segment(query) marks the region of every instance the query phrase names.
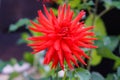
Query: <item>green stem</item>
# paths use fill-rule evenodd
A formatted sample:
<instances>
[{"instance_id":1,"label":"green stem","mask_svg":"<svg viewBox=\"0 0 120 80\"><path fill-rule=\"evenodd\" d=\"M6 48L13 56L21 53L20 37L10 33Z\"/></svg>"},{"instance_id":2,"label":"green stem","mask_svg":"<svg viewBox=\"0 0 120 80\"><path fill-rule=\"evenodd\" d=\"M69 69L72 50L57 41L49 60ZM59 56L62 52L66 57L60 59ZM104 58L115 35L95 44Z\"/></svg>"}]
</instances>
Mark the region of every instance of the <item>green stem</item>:
<instances>
[{"instance_id":1,"label":"green stem","mask_svg":"<svg viewBox=\"0 0 120 80\"><path fill-rule=\"evenodd\" d=\"M101 17L102 16L109 11L115 7L109 7L111 8L107 8L101 12L98 16Z\"/></svg>"},{"instance_id":2,"label":"green stem","mask_svg":"<svg viewBox=\"0 0 120 80\"><path fill-rule=\"evenodd\" d=\"M66 71L64 69L65 73L64 71L64 76L62 80L66 80Z\"/></svg>"},{"instance_id":3,"label":"green stem","mask_svg":"<svg viewBox=\"0 0 120 80\"><path fill-rule=\"evenodd\" d=\"M38 55L39 53L35 54L34 55L34 61L33 66L35 69L36 72L37 70L38 66L37 68L38 62Z\"/></svg>"}]
</instances>

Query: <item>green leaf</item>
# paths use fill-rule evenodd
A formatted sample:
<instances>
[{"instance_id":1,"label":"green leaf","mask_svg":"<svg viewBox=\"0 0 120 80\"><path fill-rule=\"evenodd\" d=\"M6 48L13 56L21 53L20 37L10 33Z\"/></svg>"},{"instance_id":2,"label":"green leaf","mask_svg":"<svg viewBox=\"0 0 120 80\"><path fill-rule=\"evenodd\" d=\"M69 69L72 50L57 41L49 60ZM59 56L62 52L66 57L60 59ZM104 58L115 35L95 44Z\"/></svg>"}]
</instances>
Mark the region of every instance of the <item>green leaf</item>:
<instances>
[{"instance_id":1,"label":"green leaf","mask_svg":"<svg viewBox=\"0 0 120 80\"><path fill-rule=\"evenodd\" d=\"M112 0L102 0L104 3L105 8L108 9L112 6Z\"/></svg>"},{"instance_id":2,"label":"green leaf","mask_svg":"<svg viewBox=\"0 0 120 80\"><path fill-rule=\"evenodd\" d=\"M25 61L29 62L29 63L33 64L34 56L35 55L33 55L29 52L25 52L23 56Z\"/></svg>"},{"instance_id":3,"label":"green leaf","mask_svg":"<svg viewBox=\"0 0 120 80\"><path fill-rule=\"evenodd\" d=\"M15 65L17 62L18 61L14 58L13 57L10 61L11 66L12 65Z\"/></svg>"},{"instance_id":4,"label":"green leaf","mask_svg":"<svg viewBox=\"0 0 120 80\"><path fill-rule=\"evenodd\" d=\"M30 24L29 19L25 18L19 20L17 20L19 21L14 24L11 24L9 28L10 33L11 32L15 31L19 28L25 25L26 25Z\"/></svg>"},{"instance_id":5,"label":"green leaf","mask_svg":"<svg viewBox=\"0 0 120 80\"><path fill-rule=\"evenodd\" d=\"M75 77L78 77L79 79L80 80L90 80L91 76L89 71L82 68L79 68L75 69Z\"/></svg>"},{"instance_id":6,"label":"green leaf","mask_svg":"<svg viewBox=\"0 0 120 80\"><path fill-rule=\"evenodd\" d=\"M89 63L93 66L97 66L99 63L100 65L100 63L102 59L102 57L98 55L97 50L93 49L95 50L92 50L91 63Z\"/></svg>"},{"instance_id":7,"label":"green leaf","mask_svg":"<svg viewBox=\"0 0 120 80\"><path fill-rule=\"evenodd\" d=\"M19 28L15 25L13 24L11 24L9 28L9 30L10 32L15 31Z\"/></svg>"},{"instance_id":8,"label":"green leaf","mask_svg":"<svg viewBox=\"0 0 120 80\"><path fill-rule=\"evenodd\" d=\"M106 80L104 78L100 73L96 72L92 72L91 76L91 80Z\"/></svg>"},{"instance_id":9,"label":"green leaf","mask_svg":"<svg viewBox=\"0 0 120 80\"><path fill-rule=\"evenodd\" d=\"M18 76L19 76L19 73L18 72L14 72L10 74L9 80L12 80Z\"/></svg>"},{"instance_id":10,"label":"green leaf","mask_svg":"<svg viewBox=\"0 0 120 80\"><path fill-rule=\"evenodd\" d=\"M69 0L69 5L72 7L70 8L75 8L80 4L81 0Z\"/></svg>"},{"instance_id":11,"label":"green leaf","mask_svg":"<svg viewBox=\"0 0 120 80\"><path fill-rule=\"evenodd\" d=\"M65 2L62 0L59 0L55 1L59 4L61 4Z\"/></svg>"},{"instance_id":12,"label":"green leaf","mask_svg":"<svg viewBox=\"0 0 120 80\"><path fill-rule=\"evenodd\" d=\"M95 26L94 30L96 34L97 35L102 36L106 36L107 34L105 27L105 25L102 19L97 16L96 15L95 23L94 27ZM88 16L85 22L87 26L91 26L93 22L93 15L89 15L91 16Z\"/></svg>"},{"instance_id":13,"label":"green leaf","mask_svg":"<svg viewBox=\"0 0 120 80\"><path fill-rule=\"evenodd\" d=\"M104 5L107 9L111 7L117 7L115 8L120 9L120 0L103 0L104 4Z\"/></svg>"},{"instance_id":14,"label":"green leaf","mask_svg":"<svg viewBox=\"0 0 120 80\"><path fill-rule=\"evenodd\" d=\"M107 36L103 38L104 45L108 47L111 51L115 50L115 49L117 46L119 42L119 40L117 36L111 36L109 37Z\"/></svg>"},{"instance_id":15,"label":"green leaf","mask_svg":"<svg viewBox=\"0 0 120 80\"><path fill-rule=\"evenodd\" d=\"M56 16L58 14L58 10L56 8L52 8L53 11Z\"/></svg>"},{"instance_id":16,"label":"green leaf","mask_svg":"<svg viewBox=\"0 0 120 80\"><path fill-rule=\"evenodd\" d=\"M103 57L114 60L120 60L120 58L113 53L112 52L110 49L105 46L101 47L100 46L97 50L98 54Z\"/></svg>"},{"instance_id":17,"label":"green leaf","mask_svg":"<svg viewBox=\"0 0 120 80\"><path fill-rule=\"evenodd\" d=\"M112 4L112 6L117 7L115 8L120 9L120 1L113 1Z\"/></svg>"},{"instance_id":18,"label":"green leaf","mask_svg":"<svg viewBox=\"0 0 120 80\"><path fill-rule=\"evenodd\" d=\"M117 80L117 76L114 74L108 74L106 78L106 80Z\"/></svg>"},{"instance_id":19,"label":"green leaf","mask_svg":"<svg viewBox=\"0 0 120 80\"><path fill-rule=\"evenodd\" d=\"M120 60L116 60L114 63L114 67L112 68L117 69L120 65Z\"/></svg>"},{"instance_id":20,"label":"green leaf","mask_svg":"<svg viewBox=\"0 0 120 80\"><path fill-rule=\"evenodd\" d=\"M28 43L32 42L31 41L26 39L29 38L30 35L28 33L24 32L21 34L21 38L17 41L17 44Z\"/></svg>"}]
</instances>

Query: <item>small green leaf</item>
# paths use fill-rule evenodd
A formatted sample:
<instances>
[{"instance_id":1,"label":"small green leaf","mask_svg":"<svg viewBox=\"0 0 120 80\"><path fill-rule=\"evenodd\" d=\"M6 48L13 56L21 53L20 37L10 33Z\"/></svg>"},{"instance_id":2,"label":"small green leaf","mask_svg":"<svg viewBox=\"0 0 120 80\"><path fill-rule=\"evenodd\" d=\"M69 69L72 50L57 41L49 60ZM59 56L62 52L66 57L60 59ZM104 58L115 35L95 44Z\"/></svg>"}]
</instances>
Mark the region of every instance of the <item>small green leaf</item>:
<instances>
[{"instance_id":1,"label":"small green leaf","mask_svg":"<svg viewBox=\"0 0 120 80\"><path fill-rule=\"evenodd\" d=\"M119 42L119 40L117 36L112 36L108 37L109 36L103 38L104 45L108 47L111 51L115 50L115 49L117 46Z\"/></svg>"},{"instance_id":2,"label":"small green leaf","mask_svg":"<svg viewBox=\"0 0 120 80\"><path fill-rule=\"evenodd\" d=\"M9 30L10 32L15 31L19 28L14 24L11 24L9 28Z\"/></svg>"},{"instance_id":3,"label":"small green leaf","mask_svg":"<svg viewBox=\"0 0 120 80\"><path fill-rule=\"evenodd\" d=\"M92 72L91 76L91 80L106 80L104 78L100 73L96 72Z\"/></svg>"},{"instance_id":4,"label":"small green leaf","mask_svg":"<svg viewBox=\"0 0 120 80\"><path fill-rule=\"evenodd\" d=\"M52 8L53 11L56 16L58 13L57 9L56 8Z\"/></svg>"},{"instance_id":5,"label":"small green leaf","mask_svg":"<svg viewBox=\"0 0 120 80\"><path fill-rule=\"evenodd\" d=\"M10 74L9 80L14 80L14 78L15 78L20 75L18 74L20 73L14 72Z\"/></svg>"},{"instance_id":6,"label":"small green leaf","mask_svg":"<svg viewBox=\"0 0 120 80\"><path fill-rule=\"evenodd\" d=\"M62 0L57 0L57 3L60 4L64 3L64 1Z\"/></svg>"},{"instance_id":7,"label":"small green leaf","mask_svg":"<svg viewBox=\"0 0 120 80\"><path fill-rule=\"evenodd\" d=\"M29 52L25 52L23 56L25 61L29 62L29 63L33 64L34 56L35 55L33 55Z\"/></svg>"},{"instance_id":8,"label":"small green leaf","mask_svg":"<svg viewBox=\"0 0 120 80\"><path fill-rule=\"evenodd\" d=\"M69 5L72 7L70 8L75 8L80 4L81 0L69 0Z\"/></svg>"},{"instance_id":9,"label":"small green leaf","mask_svg":"<svg viewBox=\"0 0 120 80\"><path fill-rule=\"evenodd\" d=\"M105 25L102 19L97 16L96 17L95 22L94 26L95 26L94 30L96 34L97 35L102 36L106 36L108 34L106 32ZM89 15L91 16L88 16L85 22L87 26L91 26L93 22L93 15Z\"/></svg>"},{"instance_id":10,"label":"small green leaf","mask_svg":"<svg viewBox=\"0 0 120 80\"><path fill-rule=\"evenodd\" d=\"M112 68L117 69L120 65L120 60L116 60L114 63L114 67Z\"/></svg>"},{"instance_id":11,"label":"small green leaf","mask_svg":"<svg viewBox=\"0 0 120 80\"><path fill-rule=\"evenodd\" d=\"M102 57L98 55L97 50L93 49L95 50L92 50L92 51L91 64L92 66L96 66L96 65L100 64L100 63L102 59Z\"/></svg>"},{"instance_id":12,"label":"small green leaf","mask_svg":"<svg viewBox=\"0 0 120 80\"><path fill-rule=\"evenodd\" d=\"M79 68L75 69L75 77L78 77L79 79L80 80L90 80L91 76L89 71L82 68Z\"/></svg>"},{"instance_id":13,"label":"small green leaf","mask_svg":"<svg viewBox=\"0 0 120 80\"><path fill-rule=\"evenodd\" d=\"M11 24L9 28L9 30L10 32L15 31L21 27L25 25L26 25L30 24L29 19L25 18L19 20L17 20L19 21L14 24Z\"/></svg>"},{"instance_id":14,"label":"small green leaf","mask_svg":"<svg viewBox=\"0 0 120 80\"><path fill-rule=\"evenodd\" d=\"M32 42L31 41L26 39L29 38L30 35L28 33L24 32L21 34L21 38L17 41L17 44L28 43Z\"/></svg>"},{"instance_id":15,"label":"small green leaf","mask_svg":"<svg viewBox=\"0 0 120 80\"><path fill-rule=\"evenodd\" d=\"M114 75L116 74L108 74L106 78L106 80L115 80Z\"/></svg>"},{"instance_id":16,"label":"small green leaf","mask_svg":"<svg viewBox=\"0 0 120 80\"><path fill-rule=\"evenodd\" d=\"M120 9L120 1L113 1L112 4L112 6L117 7L115 8Z\"/></svg>"},{"instance_id":17,"label":"small green leaf","mask_svg":"<svg viewBox=\"0 0 120 80\"><path fill-rule=\"evenodd\" d=\"M17 63L17 60L14 58L13 57L10 61L10 64L13 65Z\"/></svg>"}]
</instances>

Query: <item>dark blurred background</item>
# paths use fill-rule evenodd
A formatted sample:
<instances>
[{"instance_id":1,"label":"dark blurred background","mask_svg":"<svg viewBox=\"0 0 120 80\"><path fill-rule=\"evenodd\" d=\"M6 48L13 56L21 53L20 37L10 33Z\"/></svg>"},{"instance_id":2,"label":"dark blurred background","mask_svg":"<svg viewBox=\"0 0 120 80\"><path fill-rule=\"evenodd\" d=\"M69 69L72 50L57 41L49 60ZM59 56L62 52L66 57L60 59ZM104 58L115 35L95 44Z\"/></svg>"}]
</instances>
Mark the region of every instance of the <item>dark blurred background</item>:
<instances>
[{"instance_id":1,"label":"dark blurred background","mask_svg":"<svg viewBox=\"0 0 120 80\"><path fill-rule=\"evenodd\" d=\"M30 48L25 45L27 44L16 45L17 40L20 38L20 34L23 32L28 31L24 28L26 27L21 27L21 28L14 32L10 32L8 31L9 29L10 24L13 24L19 20L19 19L24 18L34 19L37 15L37 10L42 9L42 3L35 0L0 0L0 59L5 60L9 60L11 58L18 58L16 59L21 60L22 58L22 54L23 56L24 51L28 51L32 50ZM102 18L104 20L106 27L108 35L120 35L120 10L114 9L105 14ZM108 59L107 61L106 63L106 60L101 64L107 67L106 68L108 69L108 71L110 70L108 66L111 66L112 64L113 63L108 63ZM99 4L98 11L98 13L104 9L104 7ZM97 70L98 68L100 72L102 70L105 69L103 66L98 66L99 67L93 69ZM51 4L51 6L54 6L54 4ZM116 52L119 49L116 49L115 54ZM106 65L107 63L107 66Z\"/></svg>"}]
</instances>

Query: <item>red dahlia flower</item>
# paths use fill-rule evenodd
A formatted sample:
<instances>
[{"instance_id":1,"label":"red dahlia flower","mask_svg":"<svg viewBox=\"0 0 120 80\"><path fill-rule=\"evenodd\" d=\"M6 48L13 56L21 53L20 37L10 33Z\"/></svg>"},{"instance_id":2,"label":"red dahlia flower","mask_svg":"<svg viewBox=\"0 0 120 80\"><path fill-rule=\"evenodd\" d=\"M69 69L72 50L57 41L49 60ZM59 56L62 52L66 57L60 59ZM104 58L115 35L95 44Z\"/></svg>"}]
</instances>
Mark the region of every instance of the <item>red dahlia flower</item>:
<instances>
[{"instance_id":1,"label":"red dahlia flower","mask_svg":"<svg viewBox=\"0 0 120 80\"><path fill-rule=\"evenodd\" d=\"M37 19L39 23L36 23L32 21L30 22L35 26L33 27L29 27L29 29L35 32L39 32L43 34L42 36L33 36L28 39L33 41L33 43L28 45L34 49L33 53L36 53L42 50L47 49L47 51L44 60L44 64L50 64L48 63L52 62L52 68L55 68L59 62L62 69L64 69L64 61L66 61L70 69L74 69L73 68L72 64L74 64L77 66L78 66L77 61L78 60L83 64L87 65L86 64L82 58L82 57L89 58L81 48L96 48L96 46L94 46L92 40L96 40L96 38L92 38L93 35L94 37L94 33L89 31L89 30L93 29L93 26L88 27L86 28L84 23L83 22L79 22L85 14L85 13L83 10L79 13L77 17L72 20L73 14L74 12L70 10L70 6L68 4L67 8L65 4L64 6L60 6L58 9L58 16L56 17L53 12L51 8L50 10L50 14L44 5L45 16L41 11L42 10L38 11L38 13L39 17Z\"/></svg>"}]
</instances>

